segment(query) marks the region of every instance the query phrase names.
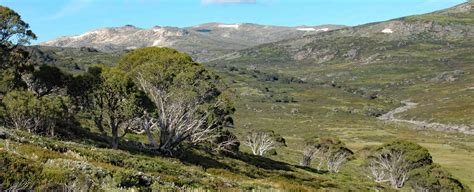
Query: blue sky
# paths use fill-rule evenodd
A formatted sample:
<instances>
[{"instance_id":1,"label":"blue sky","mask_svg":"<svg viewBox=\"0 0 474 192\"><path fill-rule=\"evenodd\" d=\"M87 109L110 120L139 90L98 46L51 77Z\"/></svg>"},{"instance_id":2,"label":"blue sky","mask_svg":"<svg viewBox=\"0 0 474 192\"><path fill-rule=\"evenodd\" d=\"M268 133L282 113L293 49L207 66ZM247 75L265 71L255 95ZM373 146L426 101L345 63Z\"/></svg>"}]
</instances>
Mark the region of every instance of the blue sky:
<instances>
[{"instance_id":1,"label":"blue sky","mask_svg":"<svg viewBox=\"0 0 474 192\"><path fill-rule=\"evenodd\" d=\"M254 23L287 26L332 24L355 25L384 20L410 15L425 13L449 7L466 1L464 0L0 0L0 5L7 6L18 12L39 37L36 42L45 41L59 36L80 34L97 28L119 26L130 24L144 28L149 28L157 25L185 27L210 22L239 23Z\"/></svg>"}]
</instances>

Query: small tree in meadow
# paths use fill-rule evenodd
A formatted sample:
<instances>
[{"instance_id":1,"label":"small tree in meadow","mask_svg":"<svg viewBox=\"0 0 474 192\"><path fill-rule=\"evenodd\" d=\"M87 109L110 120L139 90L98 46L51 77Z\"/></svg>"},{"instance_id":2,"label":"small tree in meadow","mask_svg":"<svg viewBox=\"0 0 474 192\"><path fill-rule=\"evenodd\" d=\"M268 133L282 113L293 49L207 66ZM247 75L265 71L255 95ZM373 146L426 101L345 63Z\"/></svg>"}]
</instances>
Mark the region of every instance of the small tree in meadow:
<instances>
[{"instance_id":1,"label":"small tree in meadow","mask_svg":"<svg viewBox=\"0 0 474 192\"><path fill-rule=\"evenodd\" d=\"M353 153L351 150L346 147L344 143L337 138L333 137L317 137L306 140L305 147L303 153L303 157L300 164L303 166L310 166L312 161L316 158L319 162L317 169L321 169L324 164L325 164L328 171L336 173L339 172L340 167L352 157Z\"/></svg>"},{"instance_id":2,"label":"small tree in meadow","mask_svg":"<svg viewBox=\"0 0 474 192\"><path fill-rule=\"evenodd\" d=\"M253 155L263 156L264 155L268 152L274 150L278 147L284 145L282 146L286 146L286 144L284 138L277 134L276 135L274 131L268 130L260 130L256 131L252 131L248 133L243 141L243 143L251 149Z\"/></svg>"},{"instance_id":3,"label":"small tree in meadow","mask_svg":"<svg viewBox=\"0 0 474 192\"><path fill-rule=\"evenodd\" d=\"M372 179L376 182L381 183L387 182L395 189L399 189L405 185L410 178L411 171L412 171L418 168L432 164L432 158L427 149L424 148L417 144L404 141L397 141L385 144L375 149L367 159L366 164Z\"/></svg>"}]
</instances>

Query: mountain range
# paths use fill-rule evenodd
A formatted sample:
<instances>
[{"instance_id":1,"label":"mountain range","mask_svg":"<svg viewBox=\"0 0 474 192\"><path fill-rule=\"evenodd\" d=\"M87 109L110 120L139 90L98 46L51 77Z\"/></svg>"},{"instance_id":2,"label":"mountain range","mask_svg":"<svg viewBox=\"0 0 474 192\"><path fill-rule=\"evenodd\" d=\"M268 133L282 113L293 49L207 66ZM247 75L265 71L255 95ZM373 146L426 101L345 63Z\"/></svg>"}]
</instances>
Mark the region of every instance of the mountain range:
<instances>
[{"instance_id":1,"label":"mountain range","mask_svg":"<svg viewBox=\"0 0 474 192\"><path fill-rule=\"evenodd\" d=\"M185 28L156 26L150 29L144 29L129 25L118 27L98 29L75 36L62 37L38 44L44 46L67 47L91 47L101 51L110 52L126 50L150 46L171 47L191 54L197 61L206 61L223 53L227 53L242 49L251 47L262 44L274 42L286 39L301 37L307 35L330 31L335 29L339 29L345 27L338 25L332 25L288 27L264 25L252 24L248 23L238 24L208 23L204 24Z\"/></svg>"},{"instance_id":2,"label":"mountain range","mask_svg":"<svg viewBox=\"0 0 474 192\"><path fill-rule=\"evenodd\" d=\"M387 21L366 24L358 26L343 28L324 33L309 35L299 38L295 38L267 44L240 51L227 55L224 60L231 60L235 58L248 58L253 61L260 59L267 60L270 58L273 65L277 63L295 63L293 61L309 63L323 63L331 61L353 61L358 60L362 62L372 62L387 56L385 53L391 50L405 48L408 44L430 40L441 41L467 40L474 36L474 16L472 3L465 3L455 7L427 14L404 17ZM276 55L268 55L270 54L267 50L271 50Z\"/></svg>"}]
</instances>

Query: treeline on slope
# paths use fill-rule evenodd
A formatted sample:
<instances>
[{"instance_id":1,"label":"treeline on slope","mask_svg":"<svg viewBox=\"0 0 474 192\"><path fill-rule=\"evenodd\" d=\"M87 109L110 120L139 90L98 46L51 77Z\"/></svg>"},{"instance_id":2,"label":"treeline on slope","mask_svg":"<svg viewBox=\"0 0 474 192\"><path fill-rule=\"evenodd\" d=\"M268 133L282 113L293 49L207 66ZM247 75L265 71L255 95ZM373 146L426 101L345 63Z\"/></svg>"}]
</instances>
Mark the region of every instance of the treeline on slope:
<instances>
[{"instance_id":1,"label":"treeline on slope","mask_svg":"<svg viewBox=\"0 0 474 192\"><path fill-rule=\"evenodd\" d=\"M233 126L232 114L236 111L233 106L234 94L222 81L220 77L192 60L190 56L172 49L152 47L134 50L123 56L116 67L97 65L89 67L86 73L75 75L65 73L57 68L33 62L23 46L36 37L19 15L11 9L0 6L0 31L1 77L0 86L1 108L0 112L2 123L7 127L43 136L60 137L74 136L74 134L83 130L82 126L88 126L84 121L91 122L98 131L101 139L105 139L113 149L119 149L126 134L134 133L147 135L148 145L140 143L147 150L162 155L172 155L189 147L204 145L218 154L232 154L239 150L240 140L225 128ZM370 152L367 158L368 167L375 182L383 183L388 182L393 188L398 189L404 186L406 182L411 182L414 190L468 190L458 181L454 179L437 165L433 163L427 150L413 143L395 142L386 144ZM307 142L302 164L308 168L314 158L319 161L318 171L324 164L328 172L337 173L343 164L355 157L354 153L337 138L317 138ZM17 186L23 177L39 181L42 177L33 173L36 166L26 166L29 162L1 150L0 162L4 165L0 168L0 190L23 190L34 189L41 190L40 186ZM249 147L254 155L262 156L281 146L286 146L286 140L269 129L268 131L250 131L242 142ZM4 174L14 170L15 174ZM17 169L18 165L26 169ZM133 180L137 178L126 178Z\"/></svg>"}]
</instances>

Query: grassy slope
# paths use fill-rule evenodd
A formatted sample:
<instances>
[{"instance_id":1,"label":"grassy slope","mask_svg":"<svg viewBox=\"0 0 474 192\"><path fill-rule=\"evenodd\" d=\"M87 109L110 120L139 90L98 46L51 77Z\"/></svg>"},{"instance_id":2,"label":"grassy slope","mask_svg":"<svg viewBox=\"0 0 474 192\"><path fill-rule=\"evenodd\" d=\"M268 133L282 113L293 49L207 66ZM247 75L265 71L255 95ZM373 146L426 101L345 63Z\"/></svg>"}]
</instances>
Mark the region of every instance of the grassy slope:
<instances>
[{"instance_id":1,"label":"grassy slope","mask_svg":"<svg viewBox=\"0 0 474 192\"><path fill-rule=\"evenodd\" d=\"M151 154L141 153L136 150L115 150L100 148L100 143L90 140L84 145L84 138L75 142L57 140L35 136L22 132L6 130L10 137L6 140L0 140L0 157L8 154L17 159L24 159L34 165L41 167L41 178L38 182L45 185L63 182L65 178L69 183L82 176L92 179L96 185L104 182L108 185L104 185L99 189L105 191L118 190L118 185L129 180L123 175L145 175L154 181L152 185L153 189L185 189L194 188L203 190L208 189L245 190L273 190L278 189L304 191L346 189L364 190L373 189L377 186L362 177L350 179L354 175L345 171L341 174L325 174L309 169L305 170L290 164L274 161L270 159L248 155L243 153L233 158L227 157L217 157L200 150L196 150L184 154L180 159L162 157ZM0 131L6 131L3 127ZM77 174L72 176L71 172Z\"/></svg>"},{"instance_id":2,"label":"grassy slope","mask_svg":"<svg viewBox=\"0 0 474 192\"><path fill-rule=\"evenodd\" d=\"M298 61L293 60L287 49L274 44L262 46L249 50L241 57L230 60L217 61L207 65L221 73L240 96L237 102L237 112L235 116L236 127L235 131L242 138L248 129L273 129L287 139L288 147L278 149L278 155L268 157L292 165L298 164L301 153L304 138L325 134L338 135L355 151L362 150L364 146L376 145L397 138L404 139L419 143L429 149L435 160L463 182L474 189L474 136L428 130L417 130L407 124L395 124L383 122L375 118L374 114L386 112L400 105L400 101L409 100L419 103L418 107L401 114L402 118L446 123L474 125L474 88L474 59L472 55L474 44L473 38L445 39L425 34L421 34L402 40L377 41L384 36L377 34L372 41L368 38L337 37L308 45L304 48L339 50L334 60L322 63L307 59ZM306 172L291 165L296 177L315 177L316 181L328 179L332 185L320 184L326 187L336 184L338 188L357 187L367 187L374 184L367 183L360 169L361 158L357 158L342 169L342 173L337 175L329 175ZM430 21L443 21L442 25L459 24L463 25L470 22L472 18L469 13L448 16L435 13L405 18L407 22ZM190 166L200 174L209 174L213 177L242 178L237 182L248 183L254 179L235 172L216 173L223 169L204 169L199 166ZM285 177L283 172L271 171L262 179L258 180L260 187L268 186L279 188L294 181L285 179L280 184L278 178ZM281 80L272 82L263 80L266 75L284 77L294 77L305 79L305 84L293 83L289 84ZM230 166L238 165L240 170L249 165L239 160L225 158L219 160ZM358 56L353 60L348 60L342 56L353 47L360 47ZM76 53L72 57L80 63L90 63L91 56L82 56ZM298 102L290 103L274 102L283 98L293 98ZM112 59L100 60L112 66L117 57L112 55ZM450 81L439 78L444 73L456 80ZM60 58L59 66L67 66L68 61ZM251 70L247 70L248 66L256 66L260 73ZM367 63L365 59L380 53ZM298 113L292 113L292 109L298 109ZM241 150L249 152L244 145ZM463 74L454 74L460 70ZM164 162L173 162L171 158ZM375 94L377 98L369 98ZM89 53L95 56L99 53Z\"/></svg>"}]
</instances>

